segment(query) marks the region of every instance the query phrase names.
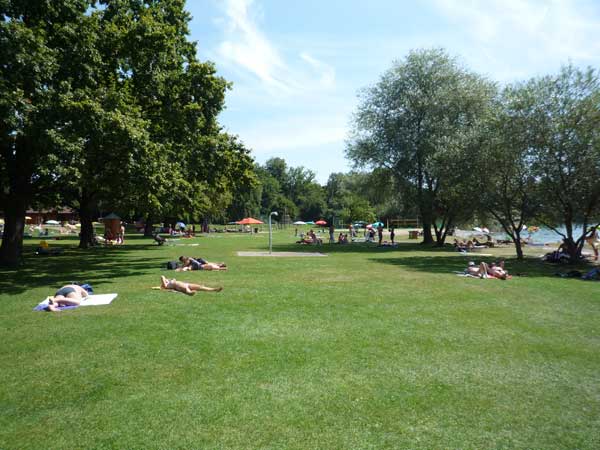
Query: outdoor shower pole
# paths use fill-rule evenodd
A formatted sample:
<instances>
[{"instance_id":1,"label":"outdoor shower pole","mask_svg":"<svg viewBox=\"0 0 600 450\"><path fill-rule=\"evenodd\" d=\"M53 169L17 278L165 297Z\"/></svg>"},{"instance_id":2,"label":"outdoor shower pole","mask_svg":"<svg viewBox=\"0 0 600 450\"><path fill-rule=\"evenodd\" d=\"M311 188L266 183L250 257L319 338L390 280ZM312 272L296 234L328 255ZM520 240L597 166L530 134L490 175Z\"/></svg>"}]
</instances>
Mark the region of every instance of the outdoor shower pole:
<instances>
[{"instance_id":1,"label":"outdoor shower pole","mask_svg":"<svg viewBox=\"0 0 600 450\"><path fill-rule=\"evenodd\" d=\"M271 218L273 215L278 216L278 213L276 212L271 212L269 215L269 221L268 219L269 227L269 254L273 253L272 252L272 231Z\"/></svg>"}]
</instances>

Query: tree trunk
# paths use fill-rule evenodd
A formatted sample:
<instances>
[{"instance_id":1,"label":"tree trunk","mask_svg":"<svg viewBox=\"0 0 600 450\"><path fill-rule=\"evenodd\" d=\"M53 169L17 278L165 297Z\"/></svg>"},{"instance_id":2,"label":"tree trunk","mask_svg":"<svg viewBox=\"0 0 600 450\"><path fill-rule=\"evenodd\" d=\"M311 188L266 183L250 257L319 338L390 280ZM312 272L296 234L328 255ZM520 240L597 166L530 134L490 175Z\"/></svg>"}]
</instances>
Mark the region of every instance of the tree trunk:
<instances>
[{"instance_id":1,"label":"tree trunk","mask_svg":"<svg viewBox=\"0 0 600 450\"><path fill-rule=\"evenodd\" d=\"M152 237L154 233L153 232L153 220L151 216L147 216L144 227L144 236L147 237Z\"/></svg>"},{"instance_id":2,"label":"tree trunk","mask_svg":"<svg viewBox=\"0 0 600 450\"><path fill-rule=\"evenodd\" d=\"M514 240L515 248L518 260L523 260L523 252L520 234L520 230L515 230L514 235Z\"/></svg>"},{"instance_id":3,"label":"tree trunk","mask_svg":"<svg viewBox=\"0 0 600 450\"><path fill-rule=\"evenodd\" d=\"M79 248L86 249L95 245L93 222L93 213L95 209L95 204L91 196L83 194L80 200L80 207L79 211L81 224Z\"/></svg>"},{"instance_id":4,"label":"tree trunk","mask_svg":"<svg viewBox=\"0 0 600 450\"><path fill-rule=\"evenodd\" d=\"M445 244L445 240L448 234L448 230L451 228L452 224L452 220L448 220L446 223L441 226L439 230L436 230L436 247L443 247Z\"/></svg>"},{"instance_id":5,"label":"tree trunk","mask_svg":"<svg viewBox=\"0 0 600 450\"><path fill-rule=\"evenodd\" d=\"M581 254L582 246L579 246L573 237L573 222L571 214L567 214L567 217L565 217L565 226L567 234L567 237L565 242L567 246L567 251L570 257L570 262L576 262L580 260Z\"/></svg>"},{"instance_id":6,"label":"tree trunk","mask_svg":"<svg viewBox=\"0 0 600 450\"><path fill-rule=\"evenodd\" d=\"M5 220L2 244L0 247L0 265L9 266L18 266L22 261L22 254L23 238L25 219L25 215L27 204L26 200L18 196L14 196L6 200L4 210Z\"/></svg>"},{"instance_id":7,"label":"tree trunk","mask_svg":"<svg viewBox=\"0 0 600 450\"><path fill-rule=\"evenodd\" d=\"M427 213L424 214L422 208L421 209L423 235L423 239L422 244L432 244L436 241L434 241L431 229L432 224L432 220L429 214Z\"/></svg>"},{"instance_id":8,"label":"tree trunk","mask_svg":"<svg viewBox=\"0 0 600 450\"><path fill-rule=\"evenodd\" d=\"M582 247L578 245L577 244L572 237L569 237L566 242L567 244L567 250L569 254L570 258L570 262L576 262L581 259L581 253Z\"/></svg>"},{"instance_id":9,"label":"tree trunk","mask_svg":"<svg viewBox=\"0 0 600 450\"><path fill-rule=\"evenodd\" d=\"M95 245L94 233L92 215L90 209L86 207L82 207L80 211L80 220L81 224L80 233L80 239L79 248L85 249Z\"/></svg>"}]
</instances>

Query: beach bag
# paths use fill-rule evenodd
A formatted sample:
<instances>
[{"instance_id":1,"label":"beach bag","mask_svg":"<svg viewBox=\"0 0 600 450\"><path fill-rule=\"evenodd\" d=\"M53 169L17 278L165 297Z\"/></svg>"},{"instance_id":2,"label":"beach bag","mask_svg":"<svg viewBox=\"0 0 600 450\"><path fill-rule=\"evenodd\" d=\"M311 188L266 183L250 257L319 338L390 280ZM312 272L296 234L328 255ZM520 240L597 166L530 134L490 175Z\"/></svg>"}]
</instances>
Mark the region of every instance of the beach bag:
<instances>
[{"instance_id":1,"label":"beach bag","mask_svg":"<svg viewBox=\"0 0 600 450\"><path fill-rule=\"evenodd\" d=\"M176 261L169 261L168 263L167 261L166 268L169 270L173 270L177 269L178 265L178 262Z\"/></svg>"}]
</instances>

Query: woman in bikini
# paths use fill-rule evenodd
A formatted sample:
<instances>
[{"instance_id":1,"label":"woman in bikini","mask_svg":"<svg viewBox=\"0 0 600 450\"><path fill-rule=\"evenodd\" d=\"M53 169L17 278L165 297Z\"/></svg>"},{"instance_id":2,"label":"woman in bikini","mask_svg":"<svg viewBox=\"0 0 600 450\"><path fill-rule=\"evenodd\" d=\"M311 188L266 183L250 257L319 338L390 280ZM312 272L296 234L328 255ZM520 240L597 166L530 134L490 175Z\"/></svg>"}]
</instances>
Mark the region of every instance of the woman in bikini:
<instances>
[{"instance_id":1,"label":"woman in bikini","mask_svg":"<svg viewBox=\"0 0 600 450\"><path fill-rule=\"evenodd\" d=\"M199 291L214 291L218 292L222 290L222 287L213 288L197 284L190 283L179 281L175 279L168 279L161 275L161 284L160 288L167 290L173 290L184 293L188 295L195 295Z\"/></svg>"},{"instance_id":2,"label":"woman in bikini","mask_svg":"<svg viewBox=\"0 0 600 450\"><path fill-rule=\"evenodd\" d=\"M48 297L49 304L46 310L55 312L60 310L59 307L64 306L79 306L85 297L86 298L89 294L85 289L78 285L71 284L61 287L52 297Z\"/></svg>"}]
</instances>

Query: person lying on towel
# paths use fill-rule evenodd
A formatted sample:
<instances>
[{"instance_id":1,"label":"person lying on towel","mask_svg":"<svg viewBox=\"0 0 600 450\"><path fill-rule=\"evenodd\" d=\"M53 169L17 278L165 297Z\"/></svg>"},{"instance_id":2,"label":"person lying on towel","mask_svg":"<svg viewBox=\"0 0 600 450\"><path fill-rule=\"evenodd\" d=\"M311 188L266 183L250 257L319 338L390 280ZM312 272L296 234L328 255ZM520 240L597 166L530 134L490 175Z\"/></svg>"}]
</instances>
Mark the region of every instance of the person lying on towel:
<instances>
[{"instance_id":1,"label":"person lying on towel","mask_svg":"<svg viewBox=\"0 0 600 450\"><path fill-rule=\"evenodd\" d=\"M57 290L54 296L48 298L49 304L46 309L48 311L57 312L61 306L79 306L84 298L88 297L88 292L81 286L73 284L69 284L64 286Z\"/></svg>"}]
</instances>

